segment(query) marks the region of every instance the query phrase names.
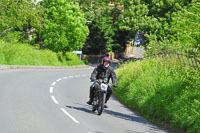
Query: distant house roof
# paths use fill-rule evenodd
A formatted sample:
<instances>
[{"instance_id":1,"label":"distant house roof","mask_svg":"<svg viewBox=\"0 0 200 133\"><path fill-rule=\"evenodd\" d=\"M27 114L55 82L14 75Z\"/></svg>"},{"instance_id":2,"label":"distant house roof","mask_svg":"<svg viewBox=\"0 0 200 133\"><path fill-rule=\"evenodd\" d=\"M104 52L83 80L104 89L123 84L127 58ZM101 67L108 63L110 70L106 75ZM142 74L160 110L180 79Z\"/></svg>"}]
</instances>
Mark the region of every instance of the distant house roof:
<instances>
[{"instance_id":1,"label":"distant house roof","mask_svg":"<svg viewBox=\"0 0 200 133\"><path fill-rule=\"evenodd\" d=\"M114 8L115 6L114 1L110 2L112 1L109 1L109 8ZM121 6L119 2L119 5L117 5L118 10L119 9L123 9L124 7L122 4Z\"/></svg>"},{"instance_id":2,"label":"distant house roof","mask_svg":"<svg viewBox=\"0 0 200 133\"><path fill-rule=\"evenodd\" d=\"M112 4L110 0L109 5L110 9L111 8L115 7L114 2L113 0Z\"/></svg>"}]
</instances>

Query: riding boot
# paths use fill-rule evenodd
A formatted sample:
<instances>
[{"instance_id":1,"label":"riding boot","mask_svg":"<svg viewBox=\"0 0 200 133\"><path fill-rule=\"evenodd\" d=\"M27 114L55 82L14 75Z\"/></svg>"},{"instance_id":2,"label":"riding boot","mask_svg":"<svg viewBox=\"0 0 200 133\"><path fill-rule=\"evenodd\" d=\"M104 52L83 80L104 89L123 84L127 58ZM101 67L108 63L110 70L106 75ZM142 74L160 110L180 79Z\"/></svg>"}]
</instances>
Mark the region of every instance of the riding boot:
<instances>
[{"instance_id":1,"label":"riding boot","mask_svg":"<svg viewBox=\"0 0 200 133\"><path fill-rule=\"evenodd\" d=\"M90 98L88 102L86 103L90 105L91 105L93 101L94 95L94 86L92 86L94 85L90 86L90 92L89 96Z\"/></svg>"},{"instance_id":2,"label":"riding boot","mask_svg":"<svg viewBox=\"0 0 200 133\"><path fill-rule=\"evenodd\" d=\"M104 108L108 108L108 107L107 103L104 103Z\"/></svg>"},{"instance_id":3,"label":"riding boot","mask_svg":"<svg viewBox=\"0 0 200 133\"><path fill-rule=\"evenodd\" d=\"M91 105L93 101L94 100L90 98L88 102L86 103L89 105Z\"/></svg>"},{"instance_id":4,"label":"riding boot","mask_svg":"<svg viewBox=\"0 0 200 133\"><path fill-rule=\"evenodd\" d=\"M108 91L106 95L105 103L107 103L107 102L111 96L112 94L112 90L109 86L108 88L107 92Z\"/></svg>"}]
</instances>

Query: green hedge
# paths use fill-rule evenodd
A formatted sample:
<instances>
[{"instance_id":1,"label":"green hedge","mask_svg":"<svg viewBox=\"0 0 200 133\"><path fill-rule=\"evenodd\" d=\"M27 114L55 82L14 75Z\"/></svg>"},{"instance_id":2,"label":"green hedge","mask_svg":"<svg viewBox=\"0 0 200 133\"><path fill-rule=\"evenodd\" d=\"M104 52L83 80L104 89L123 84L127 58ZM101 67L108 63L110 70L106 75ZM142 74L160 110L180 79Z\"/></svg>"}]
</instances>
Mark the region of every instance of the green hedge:
<instances>
[{"instance_id":1,"label":"green hedge","mask_svg":"<svg viewBox=\"0 0 200 133\"><path fill-rule=\"evenodd\" d=\"M200 132L200 73L192 68L181 65L177 60L173 59L169 59L164 61L159 59L149 59L144 61L130 62L123 65L123 66L116 70L116 72L118 79L118 89L113 92L120 98L120 100L124 103L129 107L136 110L142 114L147 118L155 122L160 121L164 122L180 131L184 131L190 133L195 133Z\"/></svg>"},{"instance_id":2,"label":"green hedge","mask_svg":"<svg viewBox=\"0 0 200 133\"><path fill-rule=\"evenodd\" d=\"M13 44L11 43L7 43L3 41L0 40L0 64L9 65L38 65L57 66L62 66L81 65L85 63L81 61L80 61L79 57L76 54L69 52L64 55L59 53L58 54L53 52L49 50L40 50L31 46L32 45L17 43Z\"/></svg>"}]
</instances>

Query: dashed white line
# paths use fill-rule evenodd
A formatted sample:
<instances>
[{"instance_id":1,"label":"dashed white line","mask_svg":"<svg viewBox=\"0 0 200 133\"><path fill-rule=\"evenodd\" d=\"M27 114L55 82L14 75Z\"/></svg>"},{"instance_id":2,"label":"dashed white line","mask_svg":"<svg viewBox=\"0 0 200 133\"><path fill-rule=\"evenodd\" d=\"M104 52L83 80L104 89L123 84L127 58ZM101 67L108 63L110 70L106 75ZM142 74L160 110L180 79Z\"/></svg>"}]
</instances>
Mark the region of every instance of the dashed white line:
<instances>
[{"instance_id":1,"label":"dashed white line","mask_svg":"<svg viewBox=\"0 0 200 133\"><path fill-rule=\"evenodd\" d=\"M62 80L63 79L57 79L56 81L58 82Z\"/></svg>"},{"instance_id":2,"label":"dashed white line","mask_svg":"<svg viewBox=\"0 0 200 133\"><path fill-rule=\"evenodd\" d=\"M75 76L70 76L67 78L73 78Z\"/></svg>"},{"instance_id":3,"label":"dashed white line","mask_svg":"<svg viewBox=\"0 0 200 133\"><path fill-rule=\"evenodd\" d=\"M78 121L65 110L66 109L60 108L65 114L69 117L76 123L81 123Z\"/></svg>"},{"instance_id":4,"label":"dashed white line","mask_svg":"<svg viewBox=\"0 0 200 133\"><path fill-rule=\"evenodd\" d=\"M75 77L80 77L80 75L76 75Z\"/></svg>"},{"instance_id":5,"label":"dashed white line","mask_svg":"<svg viewBox=\"0 0 200 133\"><path fill-rule=\"evenodd\" d=\"M53 87L50 87L49 92L52 93L53 93Z\"/></svg>"},{"instance_id":6,"label":"dashed white line","mask_svg":"<svg viewBox=\"0 0 200 133\"><path fill-rule=\"evenodd\" d=\"M51 97L55 104L59 104L55 97L51 95Z\"/></svg>"},{"instance_id":7,"label":"dashed white line","mask_svg":"<svg viewBox=\"0 0 200 133\"><path fill-rule=\"evenodd\" d=\"M52 85L53 86L57 83L55 82L53 82Z\"/></svg>"},{"instance_id":8,"label":"dashed white line","mask_svg":"<svg viewBox=\"0 0 200 133\"><path fill-rule=\"evenodd\" d=\"M57 82L61 81L63 79L74 78L75 77L90 76L90 74L87 74L83 75L79 75L64 77L56 80L56 82L53 82L51 88L50 86L49 92L52 93L53 93L54 88L52 86L54 86L56 83ZM81 123L77 120L71 115L63 108L60 108L63 113L65 114L70 118L76 123ZM52 95L51 96L51 97L53 101L55 104L59 104L55 97ZM89 131L88 133L90 133Z\"/></svg>"}]
</instances>

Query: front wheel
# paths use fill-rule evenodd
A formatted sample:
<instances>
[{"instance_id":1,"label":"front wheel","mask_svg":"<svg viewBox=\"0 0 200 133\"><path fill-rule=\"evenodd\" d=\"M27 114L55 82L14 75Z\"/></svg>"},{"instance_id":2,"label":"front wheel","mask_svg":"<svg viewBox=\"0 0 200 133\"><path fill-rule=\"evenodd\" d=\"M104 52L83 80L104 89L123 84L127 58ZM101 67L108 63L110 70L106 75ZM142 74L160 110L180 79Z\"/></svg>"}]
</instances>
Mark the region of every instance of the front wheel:
<instances>
[{"instance_id":1,"label":"front wheel","mask_svg":"<svg viewBox=\"0 0 200 133\"><path fill-rule=\"evenodd\" d=\"M97 102L98 98L96 96L95 94L95 96L92 103L92 111L95 112L97 108Z\"/></svg>"},{"instance_id":2,"label":"front wheel","mask_svg":"<svg viewBox=\"0 0 200 133\"><path fill-rule=\"evenodd\" d=\"M96 109L93 105L92 110L94 113L96 110Z\"/></svg>"},{"instance_id":3,"label":"front wheel","mask_svg":"<svg viewBox=\"0 0 200 133\"><path fill-rule=\"evenodd\" d=\"M103 93L99 93L99 97L98 106L97 112L99 112L96 114L101 115L102 114L104 107L104 100L105 102L104 98L105 100L105 94Z\"/></svg>"}]
</instances>

